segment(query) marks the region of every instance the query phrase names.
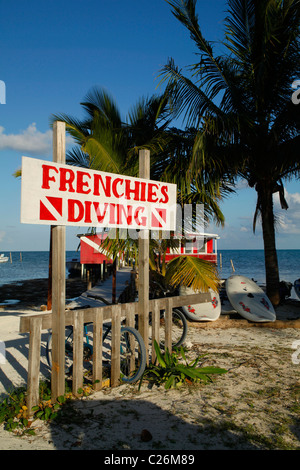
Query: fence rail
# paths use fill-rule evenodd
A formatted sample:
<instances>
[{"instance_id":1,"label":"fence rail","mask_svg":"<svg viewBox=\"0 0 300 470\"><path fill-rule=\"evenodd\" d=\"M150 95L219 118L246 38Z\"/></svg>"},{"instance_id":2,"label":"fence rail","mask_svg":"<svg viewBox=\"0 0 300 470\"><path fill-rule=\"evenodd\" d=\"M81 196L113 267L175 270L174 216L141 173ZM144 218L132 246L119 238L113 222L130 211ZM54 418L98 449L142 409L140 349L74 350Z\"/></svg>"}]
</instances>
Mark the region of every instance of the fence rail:
<instances>
[{"instance_id":1,"label":"fence rail","mask_svg":"<svg viewBox=\"0 0 300 470\"><path fill-rule=\"evenodd\" d=\"M103 323L111 321L112 325L111 356L111 387L117 386L120 378L120 349L118 345L120 341L121 323L124 319L127 326L135 327L135 317L138 313L139 306L138 301L100 307L65 311L65 326L73 325L73 375L72 388L73 394L77 396L77 392L83 385L83 329L85 323L93 323L93 380L96 390L101 389L103 377L102 360L102 343ZM27 315L20 318L20 333L30 333L29 344L28 374L27 385L27 406L29 411L39 403L39 383L41 352L41 338L42 330L51 329L53 317L51 313L43 313L36 315ZM149 311L145 313L145 321L149 324L149 312L152 312L152 350L147 352L149 364L149 354L153 363L155 359L154 340L159 341L160 311L165 309L166 325L171 325L165 329L165 346L171 350L171 339L172 308L210 301L210 294L195 294L149 300ZM58 367L58 363L53 363L52 368Z\"/></svg>"}]
</instances>

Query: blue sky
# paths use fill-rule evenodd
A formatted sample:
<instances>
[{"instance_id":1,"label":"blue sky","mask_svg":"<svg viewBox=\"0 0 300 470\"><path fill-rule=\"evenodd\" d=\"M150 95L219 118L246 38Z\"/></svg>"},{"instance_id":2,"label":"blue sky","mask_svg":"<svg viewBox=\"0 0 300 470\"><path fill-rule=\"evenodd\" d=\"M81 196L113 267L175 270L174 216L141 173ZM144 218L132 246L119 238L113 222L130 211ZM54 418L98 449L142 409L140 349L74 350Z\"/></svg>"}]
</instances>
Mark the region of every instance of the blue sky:
<instances>
[{"instance_id":1,"label":"blue sky","mask_svg":"<svg viewBox=\"0 0 300 470\"><path fill-rule=\"evenodd\" d=\"M21 166L21 155L50 160L52 156L52 140L49 121L52 114L64 113L78 117L82 116L81 101L89 90L96 85L103 87L113 96L125 117L130 108L141 96L150 96L157 91L159 69L173 56L177 65L183 67L195 61L195 49L187 32L171 13L169 5L163 0L54 0L50 2L37 0L16 0L12 2L2 2L0 24L0 79L6 83L6 104L0 104L0 160L1 164L0 181L0 252L34 250L49 250L49 227L20 224L20 181L12 176L14 171ZM255 236L252 232L252 219L255 208L255 191L241 184L236 193L221 204L226 220L225 229L209 226L209 230L220 234L219 249L262 248L261 230L259 226ZM293 181L286 186L287 196L291 208L286 212L280 211L277 199L274 204L280 220L277 237L277 248L299 248L300 220L300 193L299 182ZM222 22L226 5L226 0L198 1L199 22L206 38L213 41L222 40ZM81 229L67 227L67 249L76 249L78 241L75 233L82 233Z\"/></svg>"}]
</instances>

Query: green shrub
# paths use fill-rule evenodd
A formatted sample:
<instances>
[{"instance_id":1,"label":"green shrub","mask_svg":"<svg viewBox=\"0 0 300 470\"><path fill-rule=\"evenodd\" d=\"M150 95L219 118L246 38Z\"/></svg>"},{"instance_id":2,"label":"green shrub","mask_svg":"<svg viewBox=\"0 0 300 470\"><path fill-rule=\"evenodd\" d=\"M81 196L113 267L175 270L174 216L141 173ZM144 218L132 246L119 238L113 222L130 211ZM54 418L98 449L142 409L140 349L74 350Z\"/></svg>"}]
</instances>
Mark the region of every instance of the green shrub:
<instances>
[{"instance_id":1,"label":"green shrub","mask_svg":"<svg viewBox=\"0 0 300 470\"><path fill-rule=\"evenodd\" d=\"M211 377L217 374L222 374L227 372L227 370L215 367L199 367L201 356L190 362L187 361L183 346L170 353L168 349L163 353L161 352L157 342L154 340L154 345L158 364L152 364L147 368L146 368L140 381L139 388L140 388L143 380L147 379L150 383L154 383L158 385L165 384L165 389L175 388L186 383L197 383L201 382L205 383L212 380Z\"/></svg>"}]
</instances>

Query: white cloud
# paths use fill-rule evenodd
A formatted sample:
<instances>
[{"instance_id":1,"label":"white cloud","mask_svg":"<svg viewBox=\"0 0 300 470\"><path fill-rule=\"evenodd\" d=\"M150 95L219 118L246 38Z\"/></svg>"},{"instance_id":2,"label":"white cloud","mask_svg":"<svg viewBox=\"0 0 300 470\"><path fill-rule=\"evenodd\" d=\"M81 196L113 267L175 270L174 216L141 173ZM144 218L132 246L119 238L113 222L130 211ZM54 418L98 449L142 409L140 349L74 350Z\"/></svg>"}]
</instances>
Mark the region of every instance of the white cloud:
<instances>
[{"instance_id":1,"label":"white cloud","mask_svg":"<svg viewBox=\"0 0 300 470\"><path fill-rule=\"evenodd\" d=\"M287 210L282 210L280 205L278 193L274 195L274 203L275 211L277 218L277 227L279 232L287 234L300 234L300 193L288 193L285 188L285 197L289 207Z\"/></svg>"},{"instance_id":2,"label":"white cloud","mask_svg":"<svg viewBox=\"0 0 300 470\"><path fill-rule=\"evenodd\" d=\"M40 132L37 128L35 123L31 123L27 129L23 130L18 134L6 134L4 127L0 126L0 150L4 150L6 149L18 151L25 154L46 155L52 155L52 144L53 140L52 135L53 135L52 130L48 130L44 132ZM66 134L66 145L70 144L74 144L72 137Z\"/></svg>"},{"instance_id":3,"label":"white cloud","mask_svg":"<svg viewBox=\"0 0 300 470\"><path fill-rule=\"evenodd\" d=\"M292 194L287 193L287 190L286 193L287 201L291 203L292 204L296 204L300 205L300 193L296 193Z\"/></svg>"},{"instance_id":4,"label":"white cloud","mask_svg":"<svg viewBox=\"0 0 300 470\"><path fill-rule=\"evenodd\" d=\"M22 131L18 134L6 134L4 127L0 126L0 150L5 149L15 150L26 153L27 152L33 154L47 154L51 153L52 139L52 131L48 130L44 133L37 130L36 124L33 123L28 126L28 128Z\"/></svg>"},{"instance_id":5,"label":"white cloud","mask_svg":"<svg viewBox=\"0 0 300 470\"><path fill-rule=\"evenodd\" d=\"M6 234L6 232L2 230L0 230L0 240L1 242L4 238Z\"/></svg>"}]
</instances>

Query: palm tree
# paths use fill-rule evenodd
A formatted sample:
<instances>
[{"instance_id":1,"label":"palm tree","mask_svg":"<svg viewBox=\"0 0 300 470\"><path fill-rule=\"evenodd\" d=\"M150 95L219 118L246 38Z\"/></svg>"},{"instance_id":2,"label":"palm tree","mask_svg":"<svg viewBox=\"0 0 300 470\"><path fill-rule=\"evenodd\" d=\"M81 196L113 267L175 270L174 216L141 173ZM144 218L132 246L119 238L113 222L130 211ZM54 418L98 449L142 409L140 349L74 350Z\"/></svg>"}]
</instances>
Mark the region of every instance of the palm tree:
<instances>
[{"instance_id":1,"label":"palm tree","mask_svg":"<svg viewBox=\"0 0 300 470\"><path fill-rule=\"evenodd\" d=\"M73 138L77 145L67 153L66 163L113 173L135 176L138 174L138 152L140 148L148 148L154 155L162 150L168 138L164 131L168 123L166 119L167 113L167 99L163 96L154 96L149 99L141 99L129 113L128 122L123 122L117 105L111 96L103 89L97 87L90 90L81 104L85 110L86 116L82 121L64 114L53 116L52 121L59 120L66 123L66 130ZM116 302L116 271L117 257L120 252L125 250L130 251L137 240L125 239L119 239L118 231L113 231L113 236L117 235L117 238L113 240L108 236L106 240L102 245L102 249L113 258L112 270L113 274L113 285L112 302Z\"/></svg>"},{"instance_id":2,"label":"palm tree","mask_svg":"<svg viewBox=\"0 0 300 470\"><path fill-rule=\"evenodd\" d=\"M186 169L191 156L192 143L194 139L194 131L185 132L169 127L170 121L170 113L167 91L160 96L140 99L128 114L127 121L123 122L117 105L109 94L102 89L94 88L87 95L82 103L86 116L81 120L63 114L54 116L53 119L66 122L66 130L74 139L76 146L67 153L67 163L99 170L134 176L138 176L138 151L143 148L149 149L151 153L151 178L168 182L175 182L178 186L178 198L180 203L205 203L205 213L207 221L210 217L223 224L223 216L218 205L222 192L228 190L225 185L221 186L217 180L213 186L206 176L206 182L201 179L203 175L198 174L190 180L186 176ZM214 267L198 260L190 260L187 264L186 271L189 276L194 272L194 277L201 277L201 267L203 264L203 279L194 285L209 286L217 286L217 279ZM108 237L102 246L115 260L117 252L127 250L136 250L136 240L119 238L113 240ZM155 271L155 265L152 261L153 252L165 248L165 244L161 244L158 240L151 240L150 267ZM175 273L175 262L170 265Z\"/></svg>"},{"instance_id":3,"label":"palm tree","mask_svg":"<svg viewBox=\"0 0 300 470\"><path fill-rule=\"evenodd\" d=\"M187 123L197 128L198 136L194 147L193 170L204 166L213 158L221 171L230 172L237 178L244 178L257 192L257 202L254 218L254 230L258 213L261 217L265 258L267 293L274 306L279 304L279 276L274 225L273 194L279 192L281 207L286 210L283 181L300 176L299 153L299 111L291 100L291 85L296 77L300 75L299 46L300 0L227 0L228 9L224 25L223 55L217 55L212 44L203 37L196 12L196 0L169 0L169 4L175 17L184 25L196 47L199 60L184 73L175 64L171 58L161 71L162 81L167 84L176 117L184 111Z\"/></svg>"}]
</instances>

